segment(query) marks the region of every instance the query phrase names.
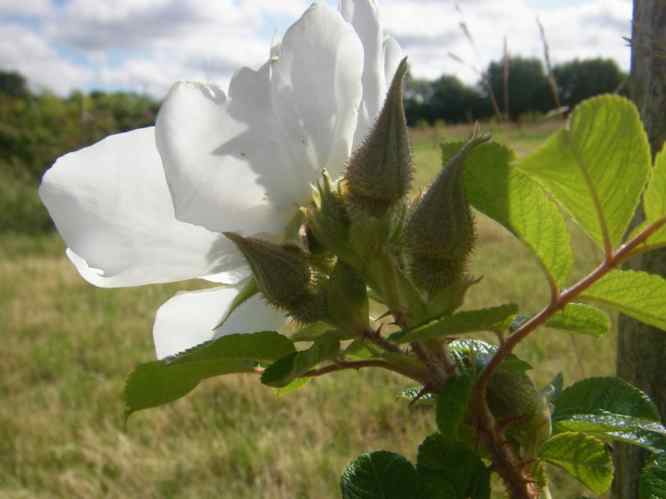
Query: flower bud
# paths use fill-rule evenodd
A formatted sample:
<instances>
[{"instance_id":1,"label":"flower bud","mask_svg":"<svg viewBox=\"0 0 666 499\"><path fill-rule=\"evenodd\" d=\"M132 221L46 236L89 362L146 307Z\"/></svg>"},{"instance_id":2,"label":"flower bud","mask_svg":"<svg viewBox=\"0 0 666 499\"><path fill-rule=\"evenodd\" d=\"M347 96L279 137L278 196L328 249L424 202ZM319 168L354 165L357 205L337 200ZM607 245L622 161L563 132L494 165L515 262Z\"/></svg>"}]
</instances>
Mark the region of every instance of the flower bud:
<instances>
[{"instance_id":1,"label":"flower bud","mask_svg":"<svg viewBox=\"0 0 666 499\"><path fill-rule=\"evenodd\" d=\"M345 177L345 188L349 196L349 201L375 216L382 216L390 206L405 196L410 188L412 177L412 162L403 99L403 87L404 77L408 69L406 59L403 59L396 72L381 112L374 127L365 141L353 154L347 166Z\"/></svg>"},{"instance_id":2,"label":"flower bud","mask_svg":"<svg viewBox=\"0 0 666 499\"><path fill-rule=\"evenodd\" d=\"M500 368L494 373L489 385L487 394L488 406L500 425L507 424L508 436L519 444L523 449L525 454L530 457L535 457L539 447L551 436L551 422L549 406L542 393L538 391L529 377L524 373L516 372L506 368Z\"/></svg>"},{"instance_id":3,"label":"flower bud","mask_svg":"<svg viewBox=\"0 0 666 499\"><path fill-rule=\"evenodd\" d=\"M369 304L366 283L356 271L342 261L338 261L332 274L327 289L327 300L328 308L331 319L336 325L353 333L359 334L369 330Z\"/></svg>"},{"instance_id":4,"label":"flower bud","mask_svg":"<svg viewBox=\"0 0 666 499\"><path fill-rule=\"evenodd\" d=\"M466 259L473 247L475 236L473 216L465 194L464 177L464 166L467 155L476 146L489 140L489 136L476 134L450 159L445 167L428 190L417 203L405 227L404 238L407 248L410 270L415 283L430 293L434 293L460 281L464 276Z\"/></svg>"},{"instance_id":5,"label":"flower bud","mask_svg":"<svg viewBox=\"0 0 666 499\"><path fill-rule=\"evenodd\" d=\"M234 242L245 257L251 268L259 289L269 303L288 312L295 319L304 323L314 322L326 318L326 299L320 288L319 275L313 268L309 261L308 255L299 247L291 244L284 244L280 245L254 238L245 238L235 233L225 232L225 236Z\"/></svg>"},{"instance_id":6,"label":"flower bud","mask_svg":"<svg viewBox=\"0 0 666 499\"><path fill-rule=\"evenodd\" d=\"M316 186L311 205L305 211L307 231L311 232L310 237L323 246L330 252L343 256L347 252L350 221L345 205L339 190L339 185L333 183L328 173L324 171L321 179Z\"/></svg>"}]
</instances>

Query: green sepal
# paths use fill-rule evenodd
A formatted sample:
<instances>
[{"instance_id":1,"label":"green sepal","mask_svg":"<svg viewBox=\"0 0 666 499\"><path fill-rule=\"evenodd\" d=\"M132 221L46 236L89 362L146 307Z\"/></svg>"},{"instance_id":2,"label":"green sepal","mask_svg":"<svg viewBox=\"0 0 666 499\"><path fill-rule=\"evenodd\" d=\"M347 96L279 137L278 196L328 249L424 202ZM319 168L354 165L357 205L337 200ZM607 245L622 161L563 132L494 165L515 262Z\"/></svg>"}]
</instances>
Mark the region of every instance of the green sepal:
<instances>
[{"instance_id":1,"label":"green sepal","mask_svg":"<svg viewBox=\"0 0 666 499\"><path fill-rule=\"evenodd\" d=\"M220 322L214 327L211 329L215 330L222 327L232 313L239 307L259 292L255 278L250 278L233 300Z\"/></svg>"}]
</instances>

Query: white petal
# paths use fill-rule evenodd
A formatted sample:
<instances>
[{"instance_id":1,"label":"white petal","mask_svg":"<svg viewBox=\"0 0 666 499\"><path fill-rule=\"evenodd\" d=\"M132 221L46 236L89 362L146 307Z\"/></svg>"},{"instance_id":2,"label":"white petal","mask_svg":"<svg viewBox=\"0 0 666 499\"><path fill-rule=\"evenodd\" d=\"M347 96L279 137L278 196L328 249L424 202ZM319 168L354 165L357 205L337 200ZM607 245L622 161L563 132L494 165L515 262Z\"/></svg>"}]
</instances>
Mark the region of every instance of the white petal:
<instances>
[{"instance_id":1,"label":"white petal","mask_svg":"<svg viewBox=\"0 0 666 499\"><path fill-rule=\"evenodd\" d=\"M156 128L157 145L162 158L168 184L172 194L177 217L184 221L204 226L216 232L237 231L249 234L279 230L284 222L269 199L269 188L274 185L271 194L279 198L278 186L287 183L277 175L286 173L268 158L276 158L276 148L270 137L272 126L266 112L268 96L268 69L258 73L245 70L235 77L244 81L247 99L229 100L220 89L214 86L195 83L179 83L172 88L159 113Z\"/></svg>"},{"instance_id":2,"label":"white petal","mask_svg":"<svg viewBox=\"0 0 666 499\"><path fill-rule=\"evenodd\" d=\"M357 35L339 13L323 4L314 4L306 12L285 34L277 61L273 64L271 83L274 109L281 134L281 142L288 146L289 159L294 163L305 163L310 173L310 181L315 180L322 168L327 168L334 177L342 173L343 167L350 154L357 122L358 108L362 93L363 48Z\"/></svg>"},{"instance_id":3,"label":"white petal","mask_svg":"<svg viewBox=\"0 0 666 499\"><path fill-rule=\"evenodd\" d=\"M387 84L385 74L385 61L383 45L384 36L379 16L376 0L341 0L340 9L345 19L352 24L362 42L364 51L363 94L363 100L361 114L363 120L360 124L356 136L355 144L365 138L382 108L387 89Z\"/></svg>"},{"instance_id":4,"label":"white petal","mask_svg":"<svg viewBox=\"0 0 666 499\"><path fill-rule=\"evenodd\" d=\"M350 151L361 93L362 49L354 31L336 12L326 6L315 5L288 31L281 45L273 47L271 61L257 71L244 68L235 75L230 85L229 98L217 87L191 83L181 83L174 86L161 109L157 120L157 144L164 163L168 183L172 193L178 218L217 231L238 231L246 234L281 233L299 205L306 202L311 192L310 186L324 166L340 173ZM230 221L242 220L242 224L230 225Z\"/></svg>"},{"instance_id":5,"label":"white petal","mask_svg":"<svg viewBox=\"0 0 666 499\"><path fill-rule=\"evenodd\" d=\"M400 63L404 57L402 49L398 43L393 37L387 36L384 40L383 47L384 45L385 63L385 77L388 86L391 83Z\"/></svg>"},{"instance_id":6,"label":"white petal","mask_svg":"<svg viewBox=\"0 0 666 499\"><path fill-rule=\"evenodd\" d=\"M104 287L134 286L152 283L168 282L221 273L235 283L233 271L244 262L232 244L220 235L176 220L170 195L166 184L162 167L155 145L153 127L111 136L92 146L61 157L44 176L39 193L58 229L70 249L68 254L84 278L96 285Z\"/></svg>"},{"instance_id":7,"label":"white petal","mask_svg":"<svg viewBox=\"0 0 666 499\"><path fill-rule=\"evenodd\" d=\"M184 351L202 343L228 334L245 333L277 329L285 322L284 315L264 303L258 294L236 309L222 327L214 331L213 328L222 320L241 287L225 287L177 294L161 306L157 312L153 329L154 340L157 357L161 359Z\"/></svg>"}]
</instances>

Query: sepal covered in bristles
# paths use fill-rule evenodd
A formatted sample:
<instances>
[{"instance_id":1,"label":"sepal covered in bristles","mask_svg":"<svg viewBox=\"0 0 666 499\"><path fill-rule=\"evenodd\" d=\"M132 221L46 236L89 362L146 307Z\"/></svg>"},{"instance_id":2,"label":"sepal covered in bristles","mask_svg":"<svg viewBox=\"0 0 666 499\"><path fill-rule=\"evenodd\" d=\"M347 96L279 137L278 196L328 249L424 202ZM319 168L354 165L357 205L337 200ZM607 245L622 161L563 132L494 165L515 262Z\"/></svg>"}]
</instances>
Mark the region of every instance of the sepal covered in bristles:
<instances>
[{"instance_id":1,"label":"sepal covered in bristles","mask_svg":"<svg viewBox=\"0 0 666 499\"><path fill-rule=\"evenodd\" d=\"M409 191L412 179L412 161L403 100L404 78L408 70L407 62L404 58L395 74L382 110L374 127L365 141L353 154L348 164L344 179L346 193L350 202L375 216L381 216L388 208L406 195Z\"/></svg>"},{"instance_id":2,"label":"sepal covered in bristles","mask_svg":"<svg viewBox=\"0 0 666 499\"><path fill-rule=\"evenodd\" d=\"M467 258L473 247L475 238L474 219L465 193L464 178L464 166L467 155L476 146L489 140L489 135L481 135L476 131L461 149L448 162L429 189L419 200L406 224L404 238L411 275L415 283L430 293L435 293L464 279Z\"/></svg>"},{"instance_id":3,"label":"sepal covered in bristles","mask_svg":"<svg viewBox=\"0 0 666 499\"><path fill-rule=\"evenodd\" d=\"M251 237L245 238L235 233L227 232L223 234L236 244L245 257L252 270L259 289L267 301L274 306L284 310L294 319L303 323L308 323L326 319L327 315L326 299L322 284L321 276L310 263L308 255L298 246L291 244L277 244Z\"/></svg>"},{"instance_id":4,"label":"sepal covered in bristles","mask_svg":"<svg viewBox=\"0 0 666 499\"><path fill-rule=\"evenodd\" d=\"M348 255L348 245L350 221L344 201L339 191L339 185L333 182L327 171L324 171L320 180L314 188L312 203L304 209L306 230L307 230L310 243L320 251L328 251L340 256L352 258L352 255Z\"/></svg>"}]
</instances>

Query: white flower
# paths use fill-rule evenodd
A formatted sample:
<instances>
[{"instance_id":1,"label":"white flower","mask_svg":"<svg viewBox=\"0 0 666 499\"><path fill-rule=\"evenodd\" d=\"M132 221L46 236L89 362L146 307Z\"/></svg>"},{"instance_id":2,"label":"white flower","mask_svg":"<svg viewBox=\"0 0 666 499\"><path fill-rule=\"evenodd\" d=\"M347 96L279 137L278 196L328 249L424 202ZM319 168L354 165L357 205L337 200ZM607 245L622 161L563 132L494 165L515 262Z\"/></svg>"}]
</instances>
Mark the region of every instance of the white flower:
<instances>
[{"instance_id":1,"label":"white flower","mask_svg":"<svg viewBox=\"0 0 666 499\"><path fill-rule=\"evenodd\" d=\"M87 282L103 287L139 286L201 277L227 286L176 295L158 309L153 331L157 356L163 358L224 334L275 329L284 322L284 316L255 297L238 308L221 328L213 330L225 314L249 271L239 251L221 233L225 231L281 237L300 204L307 202L311 185L325 167L335 176L340 175L353 146L363 138L379 112L391 78L402 56L396 41L384 37L374 0L341 0L340 13L322 4L313 4L286 33L281 44L273 49L270 60L257 71L243 67L233 78L227 95L215 85L185 82L174 84L161 109L155 127L111 136L90 147L62 156L44 176L39 194L68 246L67 255Z\"/></svg>"}]
</instances>

